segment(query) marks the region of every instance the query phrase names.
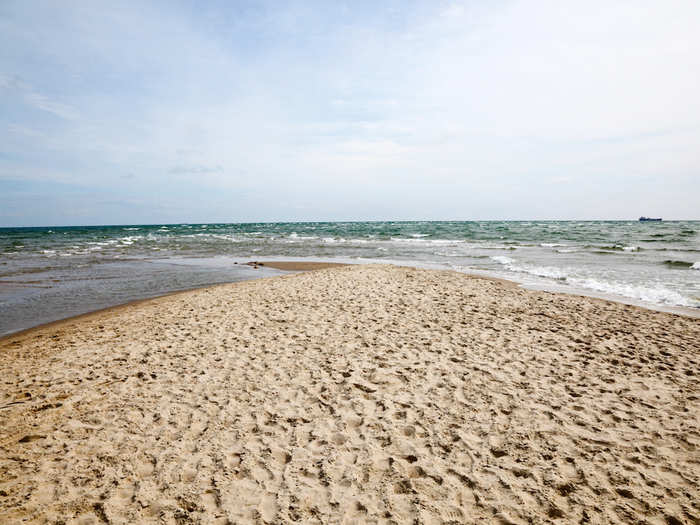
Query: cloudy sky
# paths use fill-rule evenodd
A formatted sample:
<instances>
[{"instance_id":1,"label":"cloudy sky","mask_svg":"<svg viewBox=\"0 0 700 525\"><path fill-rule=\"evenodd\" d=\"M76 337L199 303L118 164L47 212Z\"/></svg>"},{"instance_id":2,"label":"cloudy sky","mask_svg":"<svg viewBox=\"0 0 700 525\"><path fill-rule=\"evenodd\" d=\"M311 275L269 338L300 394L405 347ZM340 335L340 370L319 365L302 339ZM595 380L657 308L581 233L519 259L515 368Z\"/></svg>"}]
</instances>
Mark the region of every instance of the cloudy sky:
<instances>
[{"instance_id":1,"label":"cloudy sky","mask_svg":"<svg viewBox=\"0 0 700 525\"><path fill-rule=\"evenodd\" d=\"M700 218L700 1L547 1L245 2L120 2L0 1L0 226L303 220L463 219L635 219L641 214L681 219Z\"/></svg>"}]
</instances>

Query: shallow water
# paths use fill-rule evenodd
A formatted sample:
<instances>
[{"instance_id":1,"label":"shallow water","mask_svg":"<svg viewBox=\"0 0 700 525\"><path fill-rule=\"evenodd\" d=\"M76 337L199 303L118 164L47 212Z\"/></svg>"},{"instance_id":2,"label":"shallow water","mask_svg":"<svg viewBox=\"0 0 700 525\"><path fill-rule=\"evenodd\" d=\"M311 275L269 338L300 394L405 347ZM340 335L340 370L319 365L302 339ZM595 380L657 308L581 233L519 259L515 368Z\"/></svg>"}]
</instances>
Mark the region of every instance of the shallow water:
<instances>
[{"instance_id":1,"label":"shallow water","mask_svg":"<svg viewBox=\"0 0 700 525\"><path fill-rule=\"evenodd\" d=\"M468 271L484 272L537 286L604 294L655 305L700 308L700 221L645 222L631 221L489 221L481 222L380 222L205 224L24 228L0 228L0 334L126 301L209 284L247 279L262 273L233 263L258 258L309 258L372 262L395 262Z\"/></svg>"}]
</instances>

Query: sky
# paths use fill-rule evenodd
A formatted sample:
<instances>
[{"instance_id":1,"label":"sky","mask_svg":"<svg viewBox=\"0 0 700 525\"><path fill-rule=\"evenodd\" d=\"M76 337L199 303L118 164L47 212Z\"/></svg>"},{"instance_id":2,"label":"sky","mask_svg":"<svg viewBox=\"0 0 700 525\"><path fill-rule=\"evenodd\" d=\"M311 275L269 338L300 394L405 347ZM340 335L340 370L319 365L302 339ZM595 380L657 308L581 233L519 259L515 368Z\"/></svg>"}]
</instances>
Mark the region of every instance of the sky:
<instances>
[{"instance_id":1,"label":"sky","mask_svg":"<svg viewBox=\"0 0 700 525\"><path fill-rule=\"evenodd\" d=\"M633 219L641 215L700 220L700 2L689 0L564 2L557 0L284 2L204 1L123 2L3 0L0 4L0 226L344 220Z\"/></svg>"}]
</instances>

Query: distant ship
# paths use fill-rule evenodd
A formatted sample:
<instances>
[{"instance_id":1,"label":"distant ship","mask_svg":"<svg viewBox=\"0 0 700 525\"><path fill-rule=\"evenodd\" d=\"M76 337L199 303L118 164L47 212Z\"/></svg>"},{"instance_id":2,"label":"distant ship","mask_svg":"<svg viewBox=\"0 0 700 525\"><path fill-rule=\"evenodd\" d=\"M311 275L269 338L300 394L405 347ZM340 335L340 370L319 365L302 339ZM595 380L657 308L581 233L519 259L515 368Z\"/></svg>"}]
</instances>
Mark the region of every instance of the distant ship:
<instances>
[{"instance_id":1,"label":"distant ship","mask_svg":"<svg viewBox=\"0 0 700 525\"><path fill-rule=\"evenodd\" d=\"M662 218L651 218L642 216L642 217L639 218L639 221L645 222L650 221L662 221Z\"/></svg>"}]
</instances>

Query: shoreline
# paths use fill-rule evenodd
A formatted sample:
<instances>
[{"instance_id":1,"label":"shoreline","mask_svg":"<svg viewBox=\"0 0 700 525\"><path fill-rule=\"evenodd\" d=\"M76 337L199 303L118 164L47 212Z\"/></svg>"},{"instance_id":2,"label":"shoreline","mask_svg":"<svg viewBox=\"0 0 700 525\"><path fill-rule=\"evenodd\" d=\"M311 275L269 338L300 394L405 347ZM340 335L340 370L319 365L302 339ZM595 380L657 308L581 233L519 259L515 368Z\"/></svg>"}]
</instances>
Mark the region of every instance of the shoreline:
<instances>
[{"instance_id":1,"label":"shoreline","mask_svg":"<svg viewBox=\"0 0 700 525\"><path fill-rule=\"evenodd\" d=\"M563 521L692 523L698 516L700 476L695 467L700 427L694 415L700 410L700 324L693 319L595 299L531 290L480 276L386 265L352 265L219 285L162 296L33 331L16 344L3 342L0 363L5 379L0 386L0 462L6 474L0 482L0 521L273 523L286 522L473 522L493 520L520 524L558 518Z\"/></svg>"},{"instance_id":2,"label":"shoreline","mask_svg":"<svg viewBox=\"0 0 700 525\"><path fill-rule=\"evenodd\" d=\"M81 313L47 321L8 332L0 335L0 343L10 338L23 336L27 332L50 327L54 325L93 315L104 313L117 309L176 294L202 289L241 282L247 280L275 277L286 273L276 273L272 275L264 275L243 279L216 283L212 283L159 293L150 296L137 298L118 303L87 310ZM322 262L271 261L258 264L252 261L248 263L234 263L241 266L250 266L256 269L261 268L268 268L274 270L280 270L284 272L294 272L315 270L347 265L344 263ZM5 281L0 281L0 287L4 284L11 286L16 283L18 288L26 286L26 282Z\"/></svg>"},{"instance_id":3,"label":"shoreline","mask_svg":"<svg viewBox=\"0 0 700 525\"><path fill-rule=\"evenodd\" d=\"M540 291L615 303L651 311L662 312L691 318L700 319L700 309L693 309L688 307L657 305L624 297L578 289L568 291L559 286L541 286L493 275L488 272L463 272L458 270L439 267L410 265L397 262L371 262L374 264L441 271L451 271L474 278L499 282L505 285L519 287L526 290ZM133 300L43 323L0 335L0 345L11 339L23 338L35 331L48 329L95 315L102 315L165 297L253 280L276 278L280 274L269 276L262 276L244 280L198 286ZM356 263L348 262L296 260L271 260L262 259L237 264L263 268L269 268L289 272L289 274L348 266L368 264L361 262Z\"/></svg>"},{"instance_id":4,"label":"shoreline","mask_svg":"<svg viewBox=\"0 0 700 525\"><path fill-rule=\"evenodd\" d=\"M60 327L65 324L86 320L102 315L109 315L119 311L163 298L196 291L231 285L237 282L246 282L246 280L212 284L174 291L134 300L74 315L11 332L0 336L0 345L6 344L10 339L17 340L24 339L42 331ZM291 272L311 271L348 265L344 263L320 262L268 261L256 265L254 260L245 265L266 267ZM261 276L251 280L268 279L280 276L275 274L274 276Z\"/></svg>"}]
</instances>

